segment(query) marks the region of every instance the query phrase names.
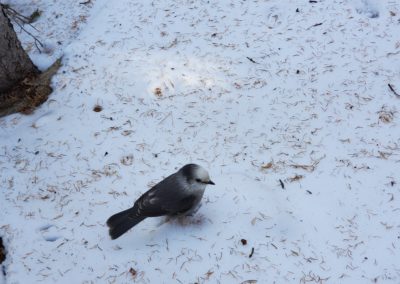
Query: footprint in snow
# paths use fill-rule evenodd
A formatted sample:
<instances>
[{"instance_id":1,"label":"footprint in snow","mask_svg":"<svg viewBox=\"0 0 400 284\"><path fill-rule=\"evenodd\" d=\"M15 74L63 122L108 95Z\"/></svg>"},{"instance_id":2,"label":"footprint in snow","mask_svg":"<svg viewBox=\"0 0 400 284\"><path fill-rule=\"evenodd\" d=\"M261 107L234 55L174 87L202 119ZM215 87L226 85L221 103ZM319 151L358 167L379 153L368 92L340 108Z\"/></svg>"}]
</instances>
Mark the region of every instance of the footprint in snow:
<instances>
[{"instance_id":1,"label":"footprint in snow","mask_svg":"<svg viewBox=\"0 0 400 284\"><path fill-rule=\"evenodd\" d=\"M39 227L38 230L41 234L44 240L46 241L53 242L63 237L57 233L57 229L55 225L51 224L46 224L44 225Z\"/></svg>"},{"instance_id":2,"label":"footprint in snow","mask_svg":"<svg viewBox=\"0 0 400 284\"><path fill-rule=\"evenodd\" d=\"M380 13L379 9L380 3L379 1L375 0L353 0L356 10L359 14L362 14L370 18L378 18Z\"/></svg>"}]
</instances>

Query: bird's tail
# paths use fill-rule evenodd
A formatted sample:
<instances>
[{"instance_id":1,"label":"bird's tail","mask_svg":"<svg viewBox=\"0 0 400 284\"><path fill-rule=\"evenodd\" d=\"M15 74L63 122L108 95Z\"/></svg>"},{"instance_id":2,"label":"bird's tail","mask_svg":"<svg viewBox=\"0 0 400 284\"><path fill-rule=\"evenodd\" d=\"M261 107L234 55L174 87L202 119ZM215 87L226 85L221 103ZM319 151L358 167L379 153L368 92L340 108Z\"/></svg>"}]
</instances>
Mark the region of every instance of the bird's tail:
<instances>
[{"instance_id":1,"label":"bird's tail","mask_svg":"<svg viewBox=\"0 0 400 284\"><path fill-rule=\"evenodd\" d=\"M116 239L118 238L130 229L146 218L147 217L140 216L136 216L135 211L137 210L133 208L131 208L124 211L118 213L112 216L107 220L107 224L109 228L109 234L111 238L112 239Z\"/></svg>"}]
</instances>

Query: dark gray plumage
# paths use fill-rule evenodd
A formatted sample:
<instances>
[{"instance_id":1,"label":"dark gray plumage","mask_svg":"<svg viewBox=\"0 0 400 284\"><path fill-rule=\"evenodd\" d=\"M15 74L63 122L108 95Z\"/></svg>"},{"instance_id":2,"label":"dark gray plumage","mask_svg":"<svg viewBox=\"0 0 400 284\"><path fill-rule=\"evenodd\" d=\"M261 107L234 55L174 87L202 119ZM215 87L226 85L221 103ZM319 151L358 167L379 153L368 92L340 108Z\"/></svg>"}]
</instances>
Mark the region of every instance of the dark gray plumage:
<instances>
[{"instance_id":1,"label":"dark gray plumage","mask_svg":"<svg viewBox=\"0 0 400 284\"><path fill-rule=\"evenodd\" d=\"M116 239L143 220L148 217L171 216L189 214L197 208L202 198L207 184L215 185L210 179L208 172L200 166L195 164L188 164L183 167L177 172L169 176L153 187L145 193L135 202L133 207L118 213L112 216L106 221L109 228L109 233L112 239Z\"/></svg>"}]
</instances>

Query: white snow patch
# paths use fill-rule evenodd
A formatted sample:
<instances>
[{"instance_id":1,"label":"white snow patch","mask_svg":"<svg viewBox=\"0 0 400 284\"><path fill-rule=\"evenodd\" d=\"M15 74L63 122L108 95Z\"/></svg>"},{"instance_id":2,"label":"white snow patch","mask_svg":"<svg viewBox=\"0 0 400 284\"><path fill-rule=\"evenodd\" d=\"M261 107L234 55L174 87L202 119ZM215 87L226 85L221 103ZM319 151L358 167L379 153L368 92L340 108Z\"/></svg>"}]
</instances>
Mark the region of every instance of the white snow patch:
<instances>
[{"instance_id":1,"label":"white snow patch","mask_svg":"<svg viewBox=\"0 0 400 284\"><path fill-rule=\"evenodd\" d=\"M241 283L251 279L263 283L398 283L400 278L399 251L400 148L398 98L389 88L389 83L399 92L399 80L398 7L390 1L303 1L139 1L93 1L85 5L77 1L18 1L14 4L28 13L38 7L44 12L35 25L49 52L39 54L31 37L18 30L20 37L35 63L44 68L63 54L63 66L53 80L54 91L49 100L29 116L16 114L0 119L0 196L0 233L7 241L8 258L4 265L7 283L135 282L144 283ZM181 220L147 219L116 241L110 241L105 222L112 214L128 208L146 189L191 161L206 167L217 186L207 187L202 206L195 215Z\"/></svg>"}]
</instances>

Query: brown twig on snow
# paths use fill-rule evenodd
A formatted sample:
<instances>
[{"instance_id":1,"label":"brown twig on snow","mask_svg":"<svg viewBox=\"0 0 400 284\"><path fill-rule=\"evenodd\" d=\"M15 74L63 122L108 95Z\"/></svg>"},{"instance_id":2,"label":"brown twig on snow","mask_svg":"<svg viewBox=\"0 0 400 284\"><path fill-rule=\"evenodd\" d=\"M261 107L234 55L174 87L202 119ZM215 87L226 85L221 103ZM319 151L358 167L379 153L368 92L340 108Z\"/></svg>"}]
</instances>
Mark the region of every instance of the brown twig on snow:
<instances>
[{"instance_id":1,"label":"brown twig on snow","mask_svg":"<svg viewBox=\"0 0 400 284\"><path fill-rule=\"evenodd\" d=\"M299 168L309 172L313 172L315 168L315 165L301 165L293 164L289 166L292 167L296 169L300 169Z\"/></svg>"},{"instance_id":2,"label":"brown twig on snow","mask_svg":"<svg viewBox=\"0 0 400 284\"><path fill-rule=\"evenodd\" d=\"M40 40L26 29L25 29L23 25L27 24L35 30L38 31L31 23L32 21L32 17L27 17L21 14L9 6L4 4L0 4L0 7L4 9L9 17L13 19L16 24L26 33L34 39L34 42L36 47L39 51L41 54L41 50L38 45L43 48L44 46Z\"/></svg>"},{"instance_id":3,"label":"brown twig on snow","mask_svg":"<svg viewBox=\"0 0 400 284\"><path fill-rule=\"evenodd\" d=\"M0 7L4 9L7 15L11 18L16 22L20 21L21 23L30 25L31 27L37 31L39 31L31 24L39 15L40 17L40 12L41 11L37 10L29 17L23 15L8 5L2 4L0 4Z\"/></svg>"},{"instance_id":4,"label":"brown twig on snow","mask_svg":"<svg viewBox=\"0 0 400 284\"><path fill-rule=\"evenodd\" d=\"M42 53L42 51L39 47L38 44L43 48L44 46L42 42L36 37L25 29L22 25L17 22L16 22L19 27L30 36L34 39L34 41L35 45L39 52L40 53Z\"/></svg>"},{"instance_id":5,"label":"brown twig on snow","mask_svg":"<svg viewBox=\"0 0 400 284\"><path fill-rule=\"evenodd\" d=\"M250 259L253 255L254 253L254 247L252 247L251 252L249 256Z\"/></svg>"},{"instance_id":6,"label":"brown twig on snow","mask_svg":"<svg viewBox=\"0 0 400 284\"><path fill-rule=\"evenodd\" d=\"M302 179L303 178L305 177L302 175L297 175L297 174L293 177L287 179L291 182L293 182L298 181Z\"/></svg>"},{"instance_id":7,"label":"brown twig on snow","mask_svg":"<svg viewBox=\"0 0 400 284\"><path fill-rule=\"evenodd\" d=\"M249 57L246 57L249 61L255 64L258 64L255 60Z\"/></svg>"},{"instance_id":8,"label":"brown twig on snow","mask_svg":"<svg viewBox=\"0 0 400 284\"><path fill-rule=\"evenodd\" d=\"M308 30L314 27L316 27L321 25L324 23L320 22L322 23L317 23L313 25L306 29Z\"/></svg>"},{"instance_id":9,"label":"brown twig on snow","mask_svg":"<svg viewBox=\"0 0 400 284\"><path fill-rule=\"evenodd\" d=\"M21 14L9 6L10 5L2 4L0 2L0 7L5 10L5 11L7 15L15 20L19 20L23 22L24 23L29 23L29 18Z\"/></svg>"},{"instance_id":10,"label":"brown twig on snow","mask_svg":"<svg viewBox=\"0 0 400 284\"><path fill-rule=\"evenodd\" d=\"M393 86L389 83L388 84L389 89L393 92L393 93L396 97L400 98L400 94L396 92L396 91Z\"/></svg>"}]
</instances>

